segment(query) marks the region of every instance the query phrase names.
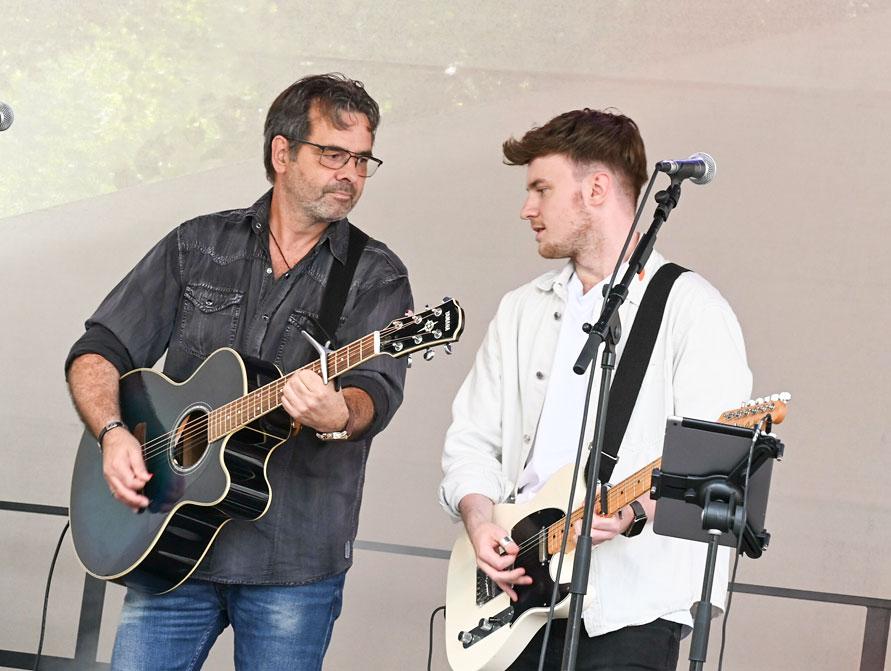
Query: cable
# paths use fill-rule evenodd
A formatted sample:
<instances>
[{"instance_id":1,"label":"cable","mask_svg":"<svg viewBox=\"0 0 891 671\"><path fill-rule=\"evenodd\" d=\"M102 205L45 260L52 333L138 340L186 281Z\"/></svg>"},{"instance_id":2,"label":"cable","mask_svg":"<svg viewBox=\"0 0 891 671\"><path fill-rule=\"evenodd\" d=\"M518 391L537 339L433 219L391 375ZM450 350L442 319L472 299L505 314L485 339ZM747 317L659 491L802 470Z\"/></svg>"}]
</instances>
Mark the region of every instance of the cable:
<instances>
[{"instance_id":1,"label":"cable","mask_svg":"<svg viewBox=\"0 0 891 671\"><path fill-rule=\"evenodd\" d=\"M446 605L442 605L434 609L431 614L429 628L428 656L427 665L427 671L431 671L433 644L433 624L436 613L442 610L445 616Z\"/></svg>"},{"instance_id":2,"label":"cable","mask_svg":"<svg viewBox=\"0 0 891 671\"><path fill-rule=\"evenodd\" d=\"M52 578L56 563L63 539L70 525L70 521L67 521L59 537L52 559L47 579L45 591L39 640L33 668L33 671L38 671L44 640L48 606L48 602Z\"/></svg>"},{"instance_id":3,"label":"cable","mask_svg":"<svg viewBox=\"0 0 891 671\"><path fill-rule=\"evenodd\" d=\"M722 671L726 640L726 630L732 604L737 571L741 554L745 528L745 526L740 531L736 548L736 554L728 590L728 598L721 629L721 642L718 665L718 671ZM757 443L762 431L762 427L767 426L769 432L772 424L770 415L766 415L755 429L750 446L746 471L745 485L743 491L742 514L743 524L746 525L747 517L748 489L753 457L754 448Z\"/></svg>"}]
</instances>

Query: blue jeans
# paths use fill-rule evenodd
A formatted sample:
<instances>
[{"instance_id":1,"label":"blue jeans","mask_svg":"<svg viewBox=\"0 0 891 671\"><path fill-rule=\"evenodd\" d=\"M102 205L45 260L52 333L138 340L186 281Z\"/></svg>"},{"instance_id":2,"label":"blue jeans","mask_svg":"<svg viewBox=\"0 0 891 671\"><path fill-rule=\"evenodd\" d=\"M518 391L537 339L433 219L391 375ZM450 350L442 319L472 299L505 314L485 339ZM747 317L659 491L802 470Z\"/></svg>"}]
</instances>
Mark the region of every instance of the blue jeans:
<instances>
[{"instance_id":1,"label":"blue jeans","mask_svg":"<svg viewBox=\"0 0 891 671\"><path fill-rule=\"evenodd\" d=\"M127 590L112 657L112 669L116 671L155 671L200 669L217 637L230 623L233 627L235 670L315 671L321 668L334 624L341 610L344 573L332 578L302 586L228 585L190 580L169 594L148 595L131 590Z\"/></svg>"}]
</instances>

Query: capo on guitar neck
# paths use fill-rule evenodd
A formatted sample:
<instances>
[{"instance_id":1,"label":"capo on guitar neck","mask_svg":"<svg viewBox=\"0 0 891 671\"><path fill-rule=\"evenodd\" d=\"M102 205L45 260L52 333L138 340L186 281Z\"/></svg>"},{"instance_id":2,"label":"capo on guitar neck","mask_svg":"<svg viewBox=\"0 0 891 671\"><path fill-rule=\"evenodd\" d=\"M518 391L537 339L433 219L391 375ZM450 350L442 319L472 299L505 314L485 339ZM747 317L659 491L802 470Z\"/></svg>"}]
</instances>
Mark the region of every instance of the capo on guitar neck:
<instances>
[{"instance_id":1,"label":"capo on guitar neck","mask_svg":"<svg viewBox=\"0 0 891 671\"><path fill-rule=\"evenodd\" d=\"M330 348L331 341L329 340L323 345L316 340L305 330L301 330L301 333L319 354L320 370L323 383L326 385L328 384L328 355L333 352ZM339 389L339 383L335 380L335 386Z\"/></svg>"}]
</instances>

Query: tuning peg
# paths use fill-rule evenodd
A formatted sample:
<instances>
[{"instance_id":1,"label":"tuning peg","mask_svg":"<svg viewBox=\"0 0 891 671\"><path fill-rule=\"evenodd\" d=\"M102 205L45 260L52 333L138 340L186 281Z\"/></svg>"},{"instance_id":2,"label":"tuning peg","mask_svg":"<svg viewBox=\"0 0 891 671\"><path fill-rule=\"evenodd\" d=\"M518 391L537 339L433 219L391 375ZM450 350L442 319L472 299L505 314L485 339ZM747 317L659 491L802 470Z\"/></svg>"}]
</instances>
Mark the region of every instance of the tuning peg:
<instances>
[{"instance_id":1,"label":"tuning peg","mask_svg":"<svg viewBox=\"0 0 891 671\"><path fill-rule=\"evenodd\" d=\"M407 356L407 368L411 368L412 366L413 361L412 356L413 355L409 354Z\"/></svg>"},{"instance_id":2,"label":"tuning peg","mask_svg":"<svg viewBox=\"0 0 891 671\"><path fill-rule=\"evenodd\" d=\"M453 299L450 298L452 297L447 296L444 296L442 300L444 301L442 302L447 302Z\"/></svg>"},{"instance_id":3,"label":"tuning peg","mask_svg":"<svg viewBox=\"0 0 891 671\"><path fill-rule=\"evenodd\" d=\"M445 353L450 356L453 352L452 344L449 343L444 346Z\"/></svg>"},{"instance_id":4,"label":"tuning peg","mask_svg":"<svg viewBox=\"0 0 891 671\"><path fill-rule=\"evenodd\" d=\"M415 313L411 310L409 309L405 311L405 316L408 317L412 317L414 314Z\"/></svg>"},{"instance_id":5,"label":"tuning peg","mask_svg":"<svg viewBox=\"0 0 891 671\"><path fill-rule=\"evenodd\" d=\"M433 359L435 355L435 351L431 348L429 348L424 351L423 357L425 361L429 361Z\"/></svg>"}]
</instances>

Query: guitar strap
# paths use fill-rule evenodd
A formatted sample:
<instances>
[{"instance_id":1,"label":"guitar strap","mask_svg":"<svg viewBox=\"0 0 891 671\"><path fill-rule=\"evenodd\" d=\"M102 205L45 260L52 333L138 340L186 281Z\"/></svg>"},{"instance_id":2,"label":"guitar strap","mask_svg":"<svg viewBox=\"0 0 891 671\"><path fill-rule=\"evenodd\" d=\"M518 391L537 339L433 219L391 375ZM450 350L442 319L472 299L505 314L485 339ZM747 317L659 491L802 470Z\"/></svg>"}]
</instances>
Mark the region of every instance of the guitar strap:
<instances>
[{"instance_id":1,"label":"guitar strap","mask_svg":"<svg viewBox=\"0 0 891 671\"><path fill-rule=\"evenodd\" d=\"M673 263L665 263L654 275L645 292L610 389L609 404L604 432L604 442L599 471L599 482L608 483L618 459L618 453L640 390L661 324L668 297L675 281L680 275L689 270ZM588 471L586 463L585 478ZM590 460L592 452L588 451Z\"/></svg>"},{"instance_id":2,"label":"guitar strap","mask_svg":"<svg viewBox=\"0 0 891 671\"><path fill-rule=\"evenodd\" d=\"M349 223L349 231L348 250L346 264L341 264L333 257L320 309L319 323L323 330L323 337L328 337L334 341L336 329L344 308L347 295L360 258L369 236L353 225Z\"/></svg>"}]
</instances>

